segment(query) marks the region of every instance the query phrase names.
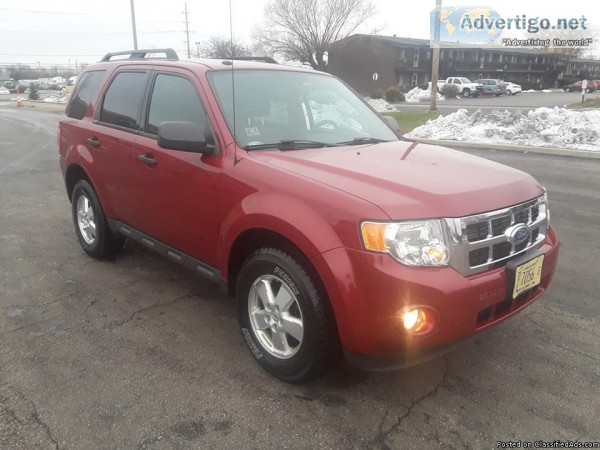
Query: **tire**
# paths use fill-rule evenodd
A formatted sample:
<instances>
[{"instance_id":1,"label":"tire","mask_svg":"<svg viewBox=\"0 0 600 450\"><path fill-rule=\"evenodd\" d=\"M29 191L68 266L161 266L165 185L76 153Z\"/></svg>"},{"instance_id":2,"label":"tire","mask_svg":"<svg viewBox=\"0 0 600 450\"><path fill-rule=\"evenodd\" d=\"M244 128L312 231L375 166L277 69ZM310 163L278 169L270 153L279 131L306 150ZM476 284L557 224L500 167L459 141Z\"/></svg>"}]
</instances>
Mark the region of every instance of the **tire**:
<instances>
[{"instance_id":1,"label":"tire","mask_svg":"<svg viewBox=\"0 0 600 450\"><path fill-rule=\"evenodd\" d=\"M462 91L462 95L464 98L468 98L470 95L470 89L467 88Z\"/></svg>"},{"instance_id":2,"label":"tire","mask_svg":"<svg viewBox=\"0 0 600 450\"><path fill-rule=\"evenodd\" d=\"M512 95L512 91L509 89L507 90L506 91L506 95L510 95L508 96Z\"/></svg>"},{"instance_id":3,"label":"tire","mask_svg":"<svg viewBox=\"0 0 600 450\"><path fill-rule=\"evenodd\" d=\"M77 236L80 244L83 249L89 256L100 259L112 256L122 249L124 237L116 234L111 231L98 198L92 186L85 180L79 180L75 185L73 190L71 199L73 220Z\"/></svg>"},{"instance_id":4,"label":"tire","mask_svg":"<svg viewBox=\"0 0 600 450\"><path fill-rule=\"evenodd\" d=\"M236 282L236 298L239 324L243 338L255 359L267 372L287 382L294 383L302 382L322 374L340 353L333 318L328 310L325 295L320 293L309 273L298 261L288 254L274 248L263 248L254 252L242 265Z\"/></svg>"},{"instance_id":5,"label":"tire","mask_svg":"<svg viewBox=\"0 0 600 450\"><path fill-rule=\"evenodd\" d=\"M571 88L567 88L566 87L565 92L571 92Z\"/></svg>"},{"instance_id":6,"label":"tire","mask_svg":"<svg viewBox=\"0 0 600 450\"><path fill-rule=\"evenodd\" d=\"M591 89L590 88L586 88L585 92L587 93L591 93Z\"/></svg>"}]
</instances>

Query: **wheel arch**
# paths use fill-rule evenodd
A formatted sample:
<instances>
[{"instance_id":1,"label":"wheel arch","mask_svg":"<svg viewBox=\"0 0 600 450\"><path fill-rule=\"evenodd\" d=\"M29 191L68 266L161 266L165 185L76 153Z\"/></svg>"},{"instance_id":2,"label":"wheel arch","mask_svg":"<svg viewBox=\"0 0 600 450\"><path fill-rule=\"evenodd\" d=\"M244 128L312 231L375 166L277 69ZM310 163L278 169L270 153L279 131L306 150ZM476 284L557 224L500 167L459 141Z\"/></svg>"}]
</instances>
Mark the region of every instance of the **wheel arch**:
<instances>
[{"instance_id":1,"label":"wheel arch","mask_svg":"<svg viewBox=\"0 0 600 450\"><path fill-rule=\"evenodd\" d=\"M86 180L91 186L95 189L94 185L86 171L80 165L76 164L71 164L66 171L65 176L65 183L68 196L70 202L72 196L73 190L77 182L82 179Z\"/></svg>"},{"instance_id":2,"label":"wheel arch","mask_svg":"<svg viewBox=\"0 0 600 450\"><path fill-rule=\"evenodd\" d=\"M333 327L336 341L335 345L339 346L340 340L337 320L328 291L318 271L311 261L297 245L286 237L272 230L261 228L254 228L246 230L237 236L231 247L227 264L227 286L228 292L233 298L235 295L235 288L238 275L243 263L253 252L262 248L274 248L282 251L296 260L304 269L313 281L317 290L323 301L326 313Z\"/></svg>"}]
</instances>

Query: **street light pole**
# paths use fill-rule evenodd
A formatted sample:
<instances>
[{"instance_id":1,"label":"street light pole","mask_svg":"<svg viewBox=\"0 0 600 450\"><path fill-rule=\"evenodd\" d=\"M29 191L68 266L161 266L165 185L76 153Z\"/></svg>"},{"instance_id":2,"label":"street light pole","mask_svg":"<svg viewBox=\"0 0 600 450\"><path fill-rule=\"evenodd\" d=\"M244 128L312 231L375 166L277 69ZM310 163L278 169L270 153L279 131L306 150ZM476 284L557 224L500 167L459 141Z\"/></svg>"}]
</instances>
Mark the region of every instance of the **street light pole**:
<instances>
[{"instance_id":1,"label":"street light pole","mask_svg":"<svg viewBox=\"0 0 600 450\"><path fill-rule=\"evenodd\" d=\"M134 50L138 49L137 37L136 26L135 17L134 0L130 0L131 14L132 28L133 38Z\"/></svg>"},{"instance_id":2,"label":"street light pole","mask_svg":"<svg viewBox=\"0 0 600 450\"><path fill-rule=\"evenodd\" d=\"M437 86L439 74L440 43L440 29L441 7L441 0L436 0L436 6L434 26L433 56L432 65L431 98L430 111L437 111Z\"/></svg>"}]
</instances>

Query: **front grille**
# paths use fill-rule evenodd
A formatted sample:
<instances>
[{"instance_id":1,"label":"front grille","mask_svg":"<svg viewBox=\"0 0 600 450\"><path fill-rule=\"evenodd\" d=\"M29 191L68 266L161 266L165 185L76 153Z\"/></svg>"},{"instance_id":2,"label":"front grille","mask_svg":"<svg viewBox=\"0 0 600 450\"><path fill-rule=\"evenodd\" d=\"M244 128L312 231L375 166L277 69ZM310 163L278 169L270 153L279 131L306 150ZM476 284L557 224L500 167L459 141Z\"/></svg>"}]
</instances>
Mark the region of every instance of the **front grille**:
<instances>
[{"instance_id":1,"label":"front grille","mask_svg":"<svg viewBox=\"0 0 600 450\"><path fill-rule=\"evenodd\" d=\"M536 199L504 209L456 219L446 219L451 238L451 265L461 273L465 275L470 275L490 269L504 266L508 260L537 246L545 239L547 226L547 201L545 195ZM514 242L510 235L511 229L520 223L528 227L529 233L527 239L521 242Z\"/></svg>"}]
</instances>

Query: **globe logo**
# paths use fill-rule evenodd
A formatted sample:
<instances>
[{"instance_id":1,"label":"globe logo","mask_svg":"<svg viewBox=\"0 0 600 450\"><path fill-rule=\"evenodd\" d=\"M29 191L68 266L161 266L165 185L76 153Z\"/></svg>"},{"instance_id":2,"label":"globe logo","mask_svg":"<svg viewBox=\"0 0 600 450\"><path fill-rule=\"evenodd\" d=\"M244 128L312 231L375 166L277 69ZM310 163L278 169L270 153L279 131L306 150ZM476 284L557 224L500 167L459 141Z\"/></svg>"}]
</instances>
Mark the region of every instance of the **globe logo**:
<instances>
[{"instance_id":1,"label":"globe logo","mask_svg":"<svg viewBox=\"0 0 600 450\"><path fill-rule=\"evenodd\" d=\"M442 43L464 44L475 45L482 45L496 41L500 38L503 30L496 28L496 20L502 17L496 11L488 7L466 7L447 7L441 8L439 14L435 9L431 11L430 18L431 30L431 40L435 40L435 31L436 23L439 23L440 29L440 34L439 38Z\"/></svg>"}]
</instances>

